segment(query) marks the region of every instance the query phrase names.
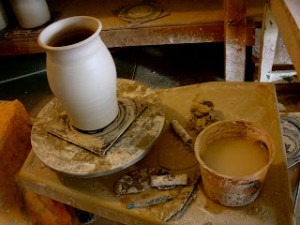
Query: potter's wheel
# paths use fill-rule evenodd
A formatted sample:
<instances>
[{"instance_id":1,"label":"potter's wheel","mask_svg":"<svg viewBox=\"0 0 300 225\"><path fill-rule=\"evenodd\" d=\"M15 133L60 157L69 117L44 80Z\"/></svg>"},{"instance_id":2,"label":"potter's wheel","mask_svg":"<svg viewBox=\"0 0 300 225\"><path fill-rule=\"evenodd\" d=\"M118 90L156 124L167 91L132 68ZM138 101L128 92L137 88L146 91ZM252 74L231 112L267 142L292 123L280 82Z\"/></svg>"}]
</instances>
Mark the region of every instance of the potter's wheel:
<instances>
[{"instance_id":1,"label":"potter's wheel","mask_svg":"<svg viewBox=\"0 0 300 225\"><path fill-rule=\"evenodd\" d=\"M45 124L54 123L61 120L60 116L64 115L64 110L56 98L52 99L40 112L36 121L33 126L31 139L32 141L32 149L41 161L46 165L55 170L66 174L84 177L91 177L102 176L114 173L124 169L132 165L144 157L148 152L160 134L163 127L165 118L159 98L155 92L148 88L134 81L120 79L118 82L117 91L119 102L119 115L112 124L96 134L90 134L94 137L109 137L115 134L120 129L136 116L136 113L142 110L144 105L147 105L147 109L132 123L124 133L112 146L105 156L101 157L82 148L49 134L45 128ZM71 132L80 135L79 131L71 129Z\"/></svg>"},{"instance_id":2,"label":"potter's wheel","mask_svg":"<svg viewBox=\"0 0 300 225\"><path fill-rule=\"evenodd\" d=\"M88 132L81 132L73 127L66 112L58 100L54 98L53 100L48 103L48 113L36 125L36 126L40 128L40 132L45 131L50 134L65 141L78 146L97 155L104 157L118 139L129 127L138 116L138 111L137 107L135 103L132 99L128 98L123 98L118 100L118 114L116 118L107 126L98 131ZM56 142L56 138L48 140L51 141Z\"/></svg>"},{"instance_id":3,"label":"potter's wheel","mask_svg":"<svg viewBox=\"0 0 300 225\"><path fill-rule=\"evenodd\" d=\"M289 168L300 162L300 138L299 140L300 134L300 119L299 115L288 115L286 116L282 116L281 118L282 134L283 142L286 153L288 165Z\"/></svg>"}]
</instances>

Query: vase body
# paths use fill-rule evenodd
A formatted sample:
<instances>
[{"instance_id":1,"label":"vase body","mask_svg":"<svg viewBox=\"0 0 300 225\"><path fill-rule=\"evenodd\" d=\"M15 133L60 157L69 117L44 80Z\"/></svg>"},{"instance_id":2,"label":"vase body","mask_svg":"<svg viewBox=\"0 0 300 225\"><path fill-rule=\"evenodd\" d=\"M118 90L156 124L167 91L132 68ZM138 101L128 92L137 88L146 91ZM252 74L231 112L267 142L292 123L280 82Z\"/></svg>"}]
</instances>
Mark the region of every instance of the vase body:
<instances>
[{"instance_id":1,"label":"vase body","mask_svg":"<svg viewBox=\"0 0 300 225\"><path fill-rule=\"evenodd\" d=\"M66 111L73 126L78 129L84 131L95 131L103 128L111 123L116 117L118 113L118 106L116 92L116 68L112 57L99 35L102 27L101 23L98 19L91 17L77 16L68 18L55 22L44 29L39 36L38 41L39 45L45 49L47 54L46 63L47 76L50 87L54 95L59 99Z\"/></svg>"},{"instance_id":2,"label":"vase body","mask_svg":"<svg viewBox=\"0 0 300 225\"><path fill-rule=\"evenodd\" d=\"M8 20L4 9L1 0L0 2L0 30L4 29L6 28L8 24Z\"/></svg>"},{"instance_id":3,"label":"vase body","mask_svg":"<svg viewBox=\"0 0 300 225\"><path fill-rule=\"evenodd\" d=\"M23 28L28 28L26 29L38 27L44 24L50 20L51 18L50 12L46 0L10 0L15 15L18 21L19 25Z\"/></svg>"}]
</instances>

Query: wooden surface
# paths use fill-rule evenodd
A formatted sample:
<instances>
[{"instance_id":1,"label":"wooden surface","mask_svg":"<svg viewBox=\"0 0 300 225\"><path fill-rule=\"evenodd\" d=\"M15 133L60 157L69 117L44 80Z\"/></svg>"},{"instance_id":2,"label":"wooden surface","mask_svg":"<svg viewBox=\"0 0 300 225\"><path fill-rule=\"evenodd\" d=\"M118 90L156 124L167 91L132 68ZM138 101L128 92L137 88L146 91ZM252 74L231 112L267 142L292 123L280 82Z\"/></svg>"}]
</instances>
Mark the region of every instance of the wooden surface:
<instances>
[{"instance_id":1,"label":"wooden surface","mask_svg":"<svg viewBox=\"0 0 300 225\"><path fill-rule=\"evenodd\" d=\"M192 203L183 216L176 221L168 224L224 224L224 220L229 224L240 224L243 217L243 224L294 224L293 211L293 204L285 156L281 136L275 93L275 88L272 84L219 82L221 83L206 83L162 90L158 91L164 105L167 123L164 132L148 155L141 161L127 170L108 176L89 179L85 179L59 174L44 166L32 152L26 161L21 171L20 175L26 187L38 193L60 201L97 214L104 217L127 224L164 224L159 218L163 208L162 204L155 207L127 210L126 205L144 200L160 192L152 189L146 192L134 195L116 196L112 190L116 181L126 172L146 167L164 168L176 173L188 173L190 179L194 179L195 175L200 172L194 156L177 138L167 125L173 118L184 124L188 121L191 103L201 99L212 101L215 105L216 109L224 113L225 119L245 119L259 123L271 134L276 147L275 158L268 174L266 182L258 199L248 206L239 208L229 208L223 207L209 200L206 196L201 185L197 193L197 198Z\"/></svg>"},{"instance_id":2,"label":"wooden surface","mask_svg":"<svg viewBox=\"0 0 300 225\"><path fill-rule=\"evenodd\" d=\"M215 0L211 1L207 0L198 1L188 0L178 0L172 1L162 0L156 1L164 10L170 13L168 16L133 26L122 20L116 14L119 9L134 2L129 0L125 1L111 0L100 1L96 0L85 1L81 0L70 0L66 1L48 0L49 7L53 16L53 20L79 15L83 15L92 16L100 19L103 24L103 29L101 35L105 43L108 47L117 47L143 45L174 44L179 43L224 42L224 32L223 25L224 21L223 0ZM0 55L9 55L42 52L42 49L37 45L36 40L43 27L30 30L21 29L12 22L10 27L0 32ZM264 0L258 0L252 1L248 0L246 13L249 23L247 26L247 45L254 45L254 26L256 22L260 23L262 18Z\"/></svg>"}]
</instances>

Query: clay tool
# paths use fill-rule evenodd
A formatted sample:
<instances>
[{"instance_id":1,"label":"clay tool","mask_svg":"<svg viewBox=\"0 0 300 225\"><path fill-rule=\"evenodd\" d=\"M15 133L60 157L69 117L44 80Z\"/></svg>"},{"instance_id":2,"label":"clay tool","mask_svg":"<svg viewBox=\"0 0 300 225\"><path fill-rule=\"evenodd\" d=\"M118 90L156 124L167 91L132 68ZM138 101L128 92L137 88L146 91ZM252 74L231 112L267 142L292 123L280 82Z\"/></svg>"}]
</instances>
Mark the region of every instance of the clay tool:
<instances>
[{"instance_id":1,"label":"clay tool","mask_svg":"<svg viewBox=\"0 0 300 225\"><path fill-rule=\"evenodd\" d=\"M150 181L151 179L151 187L172 186L176 186L187 185L188 181L188 177L187 174L181 174L175 175L167 174L165 175L152 175Z\"/></svg>"},{"instance_id":2,"label":"clay tool","mask_svg":"<svg viewBox=\"0 0 300 225\"><path fill-rule=\"evenodd\" d=\"M202 179L201 176L199 176L194 184L193 188L190 190L184 199L182 204L179 204L177 208L164 218L164 222L167 222L174 219L178 219L185 211L186 209L192 201L192 200L196 198L197 193L196 192L199 185L200 184Z\"/></svg>"},{"instance_id":3,"label":"clay tool","mask_svg":"<svg viewBox=\"0 0 300 225\"><path fill-rule=\"evenodd\" d=\"M192 146L192 138L188 133L181 125L177 120L172 120L170 124L174 131L181 139L186 145Z\"/></svg>"},{"instance_id":4,"label":"clay tool","mask_svg":"<svg viewBox=\"0 0 300 225\"><path fill-rule=\"evenodd\" d=\"M141 208L144 207L152 206L158 204L163 203L167 201L171 200L174 198L171 196L167 196L163 197L157 198L142 202L134 203L126 206L127 209Z\"/></svg>"}]
</instances>

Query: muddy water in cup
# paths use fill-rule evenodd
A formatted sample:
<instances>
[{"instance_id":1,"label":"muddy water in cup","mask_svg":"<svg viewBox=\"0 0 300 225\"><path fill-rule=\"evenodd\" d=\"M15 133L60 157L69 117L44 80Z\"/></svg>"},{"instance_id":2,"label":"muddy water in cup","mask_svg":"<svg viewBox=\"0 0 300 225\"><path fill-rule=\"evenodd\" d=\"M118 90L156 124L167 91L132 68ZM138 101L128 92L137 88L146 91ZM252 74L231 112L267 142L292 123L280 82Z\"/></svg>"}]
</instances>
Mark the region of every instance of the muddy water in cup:
<instances>
[{"instance_id":1,"label":"muddy water in cup","mask_svg":"<svg viewBox=\"0 0 300 225\"><path fill-rule=\"evenodd\" d=\"M248 137L241 137L235 136L233 137L224 137L214 141L208 145L206 150L202 152L201 157L208 167L222 174L232 176L243 176L252 174L263 168L268 162L269 157L268 151L265 145L258 141L253 140Z\"/></svg>"}]
</instances>

